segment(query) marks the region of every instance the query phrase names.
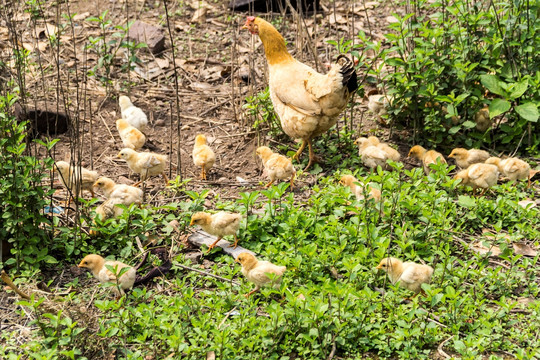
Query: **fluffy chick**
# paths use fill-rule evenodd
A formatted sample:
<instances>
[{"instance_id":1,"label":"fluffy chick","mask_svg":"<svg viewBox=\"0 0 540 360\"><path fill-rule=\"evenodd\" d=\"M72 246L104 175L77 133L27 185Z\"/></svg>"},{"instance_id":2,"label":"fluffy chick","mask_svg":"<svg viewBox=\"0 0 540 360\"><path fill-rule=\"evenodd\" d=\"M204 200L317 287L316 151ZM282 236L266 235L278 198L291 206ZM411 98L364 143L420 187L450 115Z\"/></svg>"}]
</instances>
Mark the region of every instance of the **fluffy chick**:
<instances>
[{"instance_id":1,"label":"fluffy chick","mask_svg":"<svg viewBox=\"0 0 540 360\"><path fill-rule=\"evenodd\" d=\"M207 178L207 172L214 164L216 160L215 154L211 148L207 145L207 143L205 135L200 134L195 137L195 142L192 154L194 165L202 167L201 175L201 179L206 180Z\"/></svg>"},{"instance_id":2,"label":"fluffy chick","mask_svg":"<svg viewBox=\"0 0 540 360\"><path fill-rule=\"evenodd\" d=\"M255 256L246 252L242 253L234 260L242 265L242 274L251 282L255 283L255 288L244 296L248 297L252 294L260 289L263 285L269 284L272 286L279 285L283 275L286 270L286 266L279 266L267 261L258 261ZM273 274L272 278L267 274Z\"/></svg>"},{"instance_id":3,"label":"fluffy chick","mask_svg":"<svg viewBox=\"0 0 540 360\"><path fill-rule=\"evenodd\" d=\"M142 132L145 132L148 122L146 114L139 108L133 105L129 97L125 96L119 96L119 105L121 109L121 114L123 119L127 121L130 125L136 128Z\"/></svg>"},{"instance_id":4,"label":"fluffy chick","mask_svg":"<svg viewBox=\"0 0 540 360\"><path fill-rule=\"evenodd\" d=\"M507 158L502 160L497 157L490 157L484 162L487 164L491 164L497 166L500 173L502 174L511 181L519 180L528 179L528 187L530 187L530 165L526 162L520 159L516 158Z\"/></svg>"},{"instance_id":5,"label":"fluffy chick","mask_svg":"<svg viewBox=\"0 0 540 360\"><path fill-rule=\"evenodd\" d=\"M273 152L269 147L262 146L257 148L256 153L261 159L270 182L265 185L266 188L270 187L276 180L285 180L290 179L290 187L293 188L296 171L290 159L282 155Z\"/></svg>"},{"instance_id":6,"label":"fluffy chick","mask_svg":"<svg viewBox=\"0 0 540 360\"><path fill-rule=\"evenodd\" d=\"M463 185L470 185L473 189L473 193L479 188L483 188L481 195L483 195L488 188L496 184L498 179L499 173L497 166L490 164L479 163L472 165L466 169L460 171L455 175L454 179L461 179Z\"/></svg>"},{"instance_id":7,"label":"fluffy chick","mask_svg":"<svg viewBox=\"0 0 540 360\"><path fill-rule=\"evenodd\" d=\"M85 256L78 266L80 268L88 268L101 283L114 282L117 286L112 287L117 297L125 294L125 290L132 289L135 280L136 272L134 268L119 261L107 260L100 256L95 254ZM117 274L122 268L130 268L117 279L114 273L107 269L107 265L111 266L116 269Z\"/></svg>"},{"instance_id":8,"label":"fluffy chick","mask_svg":"<svg viewBox=\"0 0 540 360\"><path fill-rule=\"evenodd\" d=\"M386 169L387 167L386 161L388 158L387 154L375 144L368 138L363 138L363 137L356 140L355 142L359 147L359 154L364 165L374 170L377 166L381 166L381 168Z\"/></svg>"},{"instance_id":9,"label":"fluffy chick","mask_svg":"<svg viewBox=\"0 0 540 360\"><path fill-rule=\"evenodd\" d=\"M230 235L234 235L235 242L232 246L233 248L237 248L238 239L236 234L240 227L242 215L240 214L221 211L215 214L211 214L203 212L199 212L194 214L191 219L190 226L199 225L206 232L217 237L217 240L208 247L208 251L215 247L218 242L225 236Z\"/></svg>"},{"instance_id":10,"label":"fluffy chick","mask_svg":"<svg viewBox=\"0 0 540 360\"><path fill-rule=\"evenodd\" d=\"M115 205L122 203L121 199L117 198L110 198L95 208L96 218L99 217L103 222L107 219L120 216L123 212L122 208ZM95 230L91 229L89 232L91 236L96 236L99 232ZM94 226L98 225L95 218L93 221Z\"/></svg>"},{"instance_id":11,"label":"fluffy chick","mask_svg":"<svg viewBox=\"0 0 540 360\"><path fill-rule=\"evenodd\" d=\"M58 161L53 168L53 172L58 172L65 187L69 189L74 196L79 196L83 190L91 191L92 197L95 195L92 187L98 176L98 173L81 167L73 167L68 163L64 161Z\"/></svg>"},{"instance_id":12,"label":"fluffy chick","mask_svg":"<svg viewBox=\"0 0 540 360\"><path fill-rule=\"evenodd\" d=\"M448 158L453 158L458 166L462 169L466 169L472 164L485 162L490 156L488 152L483 150L476 149L472 149L468 150L463 148L456 148L452 150Z\"/></svg>"},{"instance_id":13,"label":"fluffy chick","mask_svg":"<svg viewBox=\"0 0 540 360\"><path fill-rule=\"evenodd\" d=\"M167 185L168 181L169 181L165 173L165 168L168 160L168 156L149 152L137 152L132 149L126 148L119 151L118 157L126 160L129 168L134 172L139 174L141 181L145 181L147 177L161 174Z\"/></svg>"},{"instance_id":14,"label":"fluffy chick","mask_svg":"<svg viewBox=\"0 0 540 360\"><path fill-rule=\"evenodd\" d=\"M387 113L386 107L393 101L393 97L389 96L386 96L382 94L377 94L368 96L368 109L374 113L378 118L380 122L386 123L382 120L382 116L386 115Z\"/></svg>"},{"instance_id":15,"label":"fluffy chick","mask_svg":"<svg viewBox=\"0 0 540 360\"><path fill-rule=\"evenodd\" d=\"M427 175L431 170L429 166L431 164L436 164L438 160L442 163L446 164L447 162L442 154L434 150L427 150L419 145L414 145L410 150L407 157L412 157L417 159L421 161L422 163L425 174Z\"/></svg>"},{"instance_id":16,"label":"fluffy chick","mask_svg":"<svg viewBox=\"0 0 540 360\"><path fill-rule=\"evenodd\" d=\"M366 186L369 193L368 198L373 199L377 202L379 202L381 197L381 191L375 188L370 184L364 185L352 175L343 175L340 180L340 184L344 185L349 187L358 200L364 199L364 194Z\"/></svg>"},{"instance_id":17,"label":"fluffy chick","mask_svg":"<svg viewBox=\"0 0 540 360\"><path fill-rule=\"evenodd\" d=\"M134 150L138 150L142 148L145 143L146 139L145 135L139 130L135 127L130 125L127 120L121 119L116 120L116 126L122 140L123 144L125 148L129 148Z\"/></svg>"},{"instance_id":18,"label":"fluffy chick","mask_svg":"<svg viewBox=\"0 0 540 360\"><path fill-rule=\"evenodd\" d=\"M138 205L142 204L143 198L143 193L142 189L132 186L124 184L116 184L112 179L105 177L101 177L94 183L93 187L101 190L106 198L109 199L114 198L119 199L121 204L128 206L133 203Z\"/></svg>"},{"instance_id":19,"label":"fluffy chick","mask_svg":"<svg viewBox=\"0 0 540 360\"><path fill-rule=\"evenodd\" d=\"M393 148L387 143L381 142L380 141L376 136L369 136L368 138L369 142L380 149L384 151L388 159L390 159L395 162L401 161L400 160L401 156L399 152Z\"/></svg>"},{"instance_id":20,"label":"fluffy chick","mask_svg":"<svg viewBox=\"0 0 540 360\"><path fill-rule=\"evenodd\" d=\"M474 118L476 125L476 129L483 132L490 128L492 125L492 121L489 116L489 107L484 107L486 108L481 109L475 114Z\"/></svg>"},{"instance_id":21,"label":"fluffy chick","mask_svg":"<svg viewBox=\"0 0 540 360\"><path fill-rule=\"evenodd\" d=\"M431 266L419 264L412 262L403 262L397 258L390 257L382 259L376 268L386 272L392 284L399 282L399 286L408 290L412 291L417 294L422 290L420 285L430 282L434 270Z\"/></svg>"}]
</instances>

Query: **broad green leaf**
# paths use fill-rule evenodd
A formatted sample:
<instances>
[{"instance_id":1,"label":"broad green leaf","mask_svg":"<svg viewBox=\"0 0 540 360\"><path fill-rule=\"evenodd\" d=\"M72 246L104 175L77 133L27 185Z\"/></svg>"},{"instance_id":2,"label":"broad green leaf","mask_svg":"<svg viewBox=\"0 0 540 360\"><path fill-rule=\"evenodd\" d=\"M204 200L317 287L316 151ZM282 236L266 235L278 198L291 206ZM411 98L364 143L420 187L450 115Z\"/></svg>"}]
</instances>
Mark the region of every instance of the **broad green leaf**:
<instances>
[{"instance_id":1,"label":"broad green leaf","mask_svg":"<svg viewBox=\"0 0 540 360\"><path fill-rule=\"evenodd\" d=\"M477 205L475 199L468 196L460 195L458 199L458 204L463 207L467 208L471 208Z\"/></svg>"},{"instance_id":2,"label":"broad green leaf","mask_svg":"<svg viewBox=\"0 0 540 360\"><path fill-rule=\"evenodd\" d=\"M477 125L473 122L468 120L463 123L463 126L468 129L470 129L476 126Z\"/></svg>"},{"instance_id":3,"label":"broad green leaf","mask_svg":"<svg viewBox=\"0 0 540 360\"><path fill-rule=\"evenodd\" d=\"M485 74L480 76L481 82L484 86L485 87L491 92L498 95L504 96L505 94L503 90L499 84L500 82L497 76L493 75L489 75Z\"/></svg>"},{"instance_id":4,"label":"broad green leaf","mask_svg":"<svg viewBox=\"0 0 540 360\"><path fill-rule=\"evenodd\" d=\"M537 122L539 118L539 114L537 106L533 103L532 102L528 102L521 105L515 107L516 112L523 118L531 122Z\"/></svg>"},{"instance_id":5,"label":"broad green leaf","mask_svg":"<svg viewBox=\"0 0 540 360\"><path fill-rule=\"evenodd\" d=\"M513 88L511 90L510 98L512 99L516 99L520 97L524 94L528 87L528 83L527 79L515 84Z\"/></svg>"},{"instance_id":6,"label":"broad green leaf","mask_svg":"<svg viewBox=\"0 0 540 360\"><path fill-rule=\"evenodd\" d=\"M498 98L493 100L489 106L489 112L490 118L492 118L501 114L509 110L511 106L510 102L506 101L507 100L499 99Z\"/></svg>"},{"instance_id":7,"label":"broad green leaf","mask_svg":"<svg viewBox=\"0 0 540 360\"><path fill-rule=\"evenodd\" d=\"M454 134L458 132L461 128L460 126L453 126L453 127L449 129L448 133L450 134Z\"/></svg>"}]
</instances>

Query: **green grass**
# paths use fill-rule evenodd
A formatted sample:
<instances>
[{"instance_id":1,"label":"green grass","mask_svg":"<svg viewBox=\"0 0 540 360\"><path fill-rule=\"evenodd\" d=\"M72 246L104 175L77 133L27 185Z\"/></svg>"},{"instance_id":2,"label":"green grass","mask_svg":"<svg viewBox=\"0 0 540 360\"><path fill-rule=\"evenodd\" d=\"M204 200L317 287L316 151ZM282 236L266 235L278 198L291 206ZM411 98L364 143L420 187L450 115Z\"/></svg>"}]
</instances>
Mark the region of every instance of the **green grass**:
<instances>
[{"instance_id":1,"label":"green grass","mask_svg":"<svg viewBox=\"0 0 540 360\"><path fill-rule=\"evenodd\" d=\"M377 184L382 189L383 203L380 208L371 200L356 201L349 190L337 184L339 173L321 178L307 201L297 201L284 183L265 191L244 193L240 201L223 203L219 207L251 214L240 231L241 245L254 251L262 258L289 267L280 289L265 289L247 299L243 297L253 286L242 277L239 265L221 251L212 252L207 258L215 263L204 271L239 282L240 286L173 266L172 271L153 288L136 288L120 302L114 302L109 288L100 290L89 304L94 289L74 282L75 290L62 305L70 310L62 313L45 311L29 301L24 308L41 314L33 323L32 340L20 346L7 331L0 337L7 347L0 351L1 358L103 358L114 352L119 359L170 358L203 359L209 351L215 351L217 359L327 359L334 349L334 358L357 359L364 355L410 359L432 358L444 340L444 352L461 359L502 358L534 359L540 356L539 338L538 259L515 254L511 242L526 241L537 248L540 237L540 218L537 208L525 209L516 203L528 196L524 184L504 184L493 187L493 194L475 199L448 176L445 167L426 177L420 169L406 170L396 163L396 171L368 174L362 170L357 175ZM200 209L205 195L190 192L190 200L149 211L133 209L122 218L104 224L101 230L121 236L115 244L105 235L101 242L84 242L87 249L129 260L136 252L132 233L122 236L126 223L135 232L149 231L160 234L161 243L170 246L178 242L166 223L176 217L182 229L188 224L190 213ZM427 296L405 301L412 293L390 284L385 274L373 271L380 259L389 255L413 261L421 259L435 268L433 283L426 288ZM501 247L502 253L497 259L474 252L467 245L477 241ZM517 302L521 297L534 299L528 307L518 310ZM173 263L197 267L186 262L180 252ZM484 228L494 231L494 237L483 234ZM90 307L87 313L77 310Z\"/></svg>"}]
</instances>

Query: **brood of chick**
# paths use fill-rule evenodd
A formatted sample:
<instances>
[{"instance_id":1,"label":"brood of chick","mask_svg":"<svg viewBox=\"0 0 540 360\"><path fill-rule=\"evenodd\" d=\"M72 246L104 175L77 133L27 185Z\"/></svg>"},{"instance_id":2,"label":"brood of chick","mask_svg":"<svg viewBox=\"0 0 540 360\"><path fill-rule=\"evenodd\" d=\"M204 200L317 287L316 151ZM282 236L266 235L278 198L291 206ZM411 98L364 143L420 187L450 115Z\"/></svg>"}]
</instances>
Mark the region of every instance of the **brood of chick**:
<instances>
[{"instance_id":1,"label":"brood of chick","mask_svg":"<svg viewBox=\"0 0 540 360\"><path fill-rule=\"evenodd\" d=\"M233 248L237 248L238 239L236 234L240 227L242 215L240 214L221 211L215 214L211 214L203 212L199 212L194 214L191 219L190 226L199 225L206 232L217 237L217 240L208 247L208 251L215 247L218 242L225 236L230 235L234 235L235 242L232 246Z\"/></svg>"},{"instance_id":2,"label":"brood of chick","mask_svg":"<svg viewBox=\"0 0 540 360\"><path fill-rule=\"evenodd\" d=\"M259 35L264 47L269 73L269 87L270 95L274 108L280 119L284 133L293 138L301 138L303 142L300 148L293 158L297 160L307 143L309 150L309 162L305 170L309 168L316 158L312 148L312 139L324 133L334 126L341 113L345 108L350 97L358 88L358 83L353 61L343 55L338 56L337 62L326 75L320 74L310 67L294 59L287 50L285 41L281 34L268 22L258 17L248 16L244 28L248 29L252 35Z\"/></svg>"},{"instance_id":3,"label":"brood of chick","mask_svg":"<svg viewBox=\"0 0 540 360\"><path fill-rule=\"evenodd\" d=\"M482 193L479 195L483 195L488 188L496 184L499 176L499 171L496 165L480 163L472 165L466 169L460 171L455 175L455 179L461 179L463 185L470 185L473 189L473 193L479 188L483 189Z\"/></svg>"},{"instance_id":4,"label":"brood of chick","mask_svg":"<svg viewBox=\"0 0 540 360\"><path fill-rule=\"evenodd\" d=\"M120 199L120 203L127 206L133 203L138 205L142 204L143 198L143 190L136 187L123 184L116 184L112 179L105 177L101 177L94 183L94 187L101 190L107 199L115 198Z\"/></svg>"},{"instance_id":5,"label":"brood of chick","mask_svg":"<svg viewBox=\"0 0 540 360\"><path fill-rule=\"evenodd\" d=\"M167 185L168 181L169 181L165 173L165 169L168 158L167 156L149 152L137 152L126 147L119 152L118 157L126 160L129 168L134 172L139 174L141 181L145 181L147 177L161 174Z\"/></svg>"},{"instance_id":6,"label":"brood of chick","mask_svg":"<svg viewBox=\"0 0 540 360\"><path fill-rule=\"evenodd\" d=\"M358 200L365 199L364 194L367 186L368 198L373 199L377 202L379 202L381 197L381 191L375 188L370 184L364 185L352 175L343 175L340 180L341 184L349 187Z\"/></svg>"},{"instance_id":7,"label":"brood of chick","mask_svg":"<svg viewBox=\"0 0 540 360\"><path fill-rule=\"evenodd\" d=\"M214 164L216 160L215 154L211 148L206 144L206 139L205 135L200 134L195 137L195 142L192 154L194 164L201 167L201 179L206 180L207 178L207 172Z\"/></svg>"},{"instance_id":8,"label":"brood of chick","mask_svg":"<svg viewBox=\"0 0 540 360\"><path fill-rule=\"evenodd\" d=\"M476 129L480 131L485 131L491 127L492 125L492 121L489 116L489 107L485 107L477 112L474 117L474 118L476 125Z\"/></svg>"},{"instance_id":9,"label":"brood of chick","mask_svg":"<svg viewBox=\"0 0 540 360\"><path fill-rule=\"evenodd\" d=\"M368 139L370 143L376 146L380 149L384 151L388 159L390 159L395 162L396 162L400 161L401 157L400 153L395 149L391 147L388 143L380 142L380 140L375 136L369 136Z\"/></svg>"},{"instance_id":10,"label":"brood of chick","mask_svg":"<svg viewBox=\"0 0 540 360\"><path fill-rule=\"evenodd\" d=\"M386 272L392 284L399 282L399 286L406 289L414 292L417 294L422 290L421 285L430 282L434 270L431 266L419 264L412 262L403 262L397 258L390 257L382 259L376 268Z\"/></svg>"},{"instance_id":11,"label":"brood of chick","mask_svg":"<svg viewBox=\"0 0 540 360\"><path fill-rule=\"evenodd\" d=\"M113 282L116 286L112 287L117 297L125 294L125 290L128 290L132 288L136 277L136 271L134 268L119 261L107 260L100 256L95 254L85 256L78 266L80 268L87 268L92 271L93 275L102 283L106 283ZM118 274L122 268L130 268L117 279L116 275L105 266L110 266L117 269L114 271Z\"/></svg>"},{"instance_id":12,"label":"brood of chick","mask_svg":"<svg viewBox=\"0 0 540 360\"><path fill-rule=\"evenodd\" d=\"M286 270L286 266L278 266L266 261L258 261L255 256L246 252L242 253L234 260L242 265L242 274L251 282L255 283L255 288L244 296L248 297L252 294L257 291L263 286L268 284L272 286L279 285L283 275ZM272 278L267 274L273 274Z\"/></svg>"},{"instance_id":13,"label":"brood of chick","mask_svg":"<svg viewBox=\"0 0 540 360\"><path fill-rule=\"evenodd\" d=\"M379 166L384 169L389 169L389 165L385 162L389 159L389 154L385 152L382 148L378 147L378 142L371 138L367 138L361 137L354 142L359 146L359 154L361 158L363 164L371 169L375 169L378 165Z\"/></svg>"},{"instance_id":14,"label":"brood of chick","mask_svg":"<svg viewBox=\"0 0 540 360\"><path fill-rule=\"evenodd\" d=\"M490 156L488 152L483 150L476 149L472 149L468 150L463 148L454 148L448 157L454 159L458 167L462 169L466 169L471 165L477 163L482 163L486 161Z\"/></svg>"},{"instance_id":15,"label":"brood of chick","mask_svg":"<svg viewBox=\"0 0 540 360\"><path fill-rule=\"evenodd\" d=\"M425 174L427 175L431 170L429 166L431 164L435 164L439 161L445 164L447 163L443 155L435 150L427 150L419 145L414 145L410 150L407 157L412 157L417 159L421 161L422 163Z\"/></svg>"},{"instance_id":16,"label":"brood of chick","mask_svg":"<svg viewBox=\"0 0 540 360\"><path fill-rule=\"evenodd\" d=\"M53 172L58 172L65 187L69 189L74 196L79 196L84 189L91 192L92 198L95 195L92 187L98 176L98 173L81 167L73 167L68 163L64 161L58 161L53 168Z\"/></svg>"},{"instance_id":17,"label":"brood of chick","mask_svg":"<svg viewBox=\"0 0 540 360\"><path fill-rule=\"evenodd\" d=\"M130 125L136 128L142 132L145 132L148 122L146 114L139 108L133 105L129 97L125 96L119 96L119 105L121 109L121 114L123 119L127 121Z\"/></svg>"},{"instance_id":18,"label":"brood of chick","mask_svg":"<svg viewBox=\"0 0 540 360\"><path fill-rule=\"evenodd\" d=\"M257 147L256 154L261 158L263 165L270 180L270 182L264 186L267 188L269 187L277 180L285 180L290 179L290 187L293 188L296 171L290 159L282 155L275 153L269 148L265 146Z\"/></svg>"},{"instance_id":19,"label":"brood of chick","mask_svg":"<svg viewBox=\"0 0 540 360\"><path fill-rule=\"evenodd\" d=\"M139 130L135 127L130 125L127 120L121 119L116 120L116 126L122 140L123 144L125 148L129 148L134 150L138 150L142 148L145 143L146 139L145 135Z\"/></svg>"},{"instance_id":20,"label":"brood of chick","mask_svg":"<svg viewBox=\"0 0 540 360\"><path fill-rule=\"evenodd\" d=\"M507 158L502 160L497 157L490 157L484 162L487 164L491 164L497 166L500 173L502 174L511 181L519 180L528 179L528 188L530 185L530 165L524 161L520 159L516 158Z\"/></svg>"}]
</instances>

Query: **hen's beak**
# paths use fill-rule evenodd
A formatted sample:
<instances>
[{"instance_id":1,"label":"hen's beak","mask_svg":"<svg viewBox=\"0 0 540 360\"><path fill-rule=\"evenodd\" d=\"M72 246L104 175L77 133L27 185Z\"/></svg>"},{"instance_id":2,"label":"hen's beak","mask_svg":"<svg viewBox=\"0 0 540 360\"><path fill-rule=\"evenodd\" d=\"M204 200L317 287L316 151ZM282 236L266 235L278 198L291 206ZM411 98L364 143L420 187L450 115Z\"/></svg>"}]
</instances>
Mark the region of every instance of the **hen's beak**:
<instances>
[{"instance_id":1,"label":"hen's beak","mask_svg":"<svg viewBox=\"0 0 540 360\"><path fill-rule=\"evenodd\" d=\"M246 23L240 28L243 29L249 29L247 23Z\"/></svg>"}]
</instances>

